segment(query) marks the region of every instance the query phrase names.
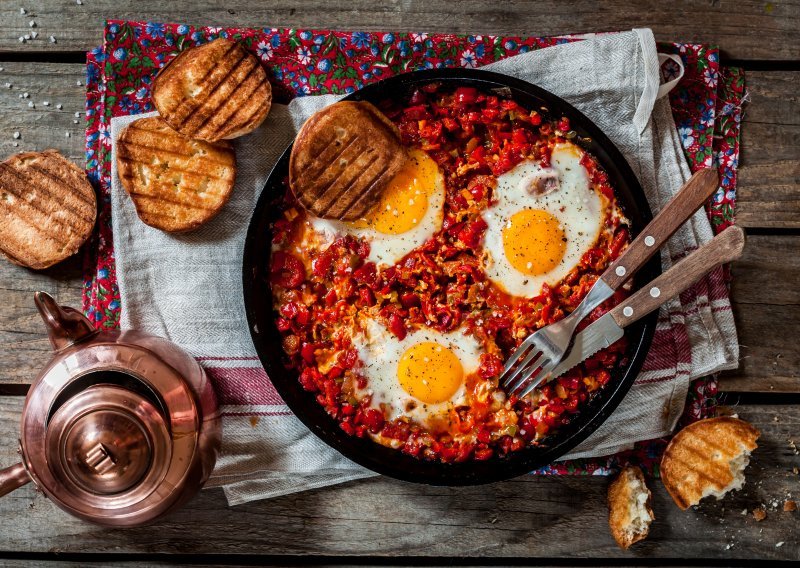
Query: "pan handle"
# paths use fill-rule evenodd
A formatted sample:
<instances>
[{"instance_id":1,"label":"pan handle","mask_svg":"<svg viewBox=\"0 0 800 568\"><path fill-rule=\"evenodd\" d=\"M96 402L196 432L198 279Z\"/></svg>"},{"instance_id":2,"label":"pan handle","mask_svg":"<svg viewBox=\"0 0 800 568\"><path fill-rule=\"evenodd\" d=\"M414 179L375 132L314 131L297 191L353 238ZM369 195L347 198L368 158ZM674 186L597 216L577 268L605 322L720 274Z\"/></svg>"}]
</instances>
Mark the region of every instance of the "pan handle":
<instances>
[{"instance_id":1,"label":"pan handle","mask_svg":"<svg viewBox=\"0 0 800 568\"><path fill-rule=\"evenodd\" d=\"M15 490L31 481L30 477L22 463L18 463L0 471L0 497L1 497Z\"/></svg>"}]
</instances>

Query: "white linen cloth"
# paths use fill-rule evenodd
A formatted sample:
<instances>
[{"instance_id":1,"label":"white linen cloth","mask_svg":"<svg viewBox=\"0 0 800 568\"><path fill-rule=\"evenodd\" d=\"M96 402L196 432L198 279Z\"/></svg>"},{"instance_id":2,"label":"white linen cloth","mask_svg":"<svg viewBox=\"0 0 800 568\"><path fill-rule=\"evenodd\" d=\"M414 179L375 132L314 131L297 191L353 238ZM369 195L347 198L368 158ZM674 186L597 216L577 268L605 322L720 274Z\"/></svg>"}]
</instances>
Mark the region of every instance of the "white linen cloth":
<instances>
[{"instance_id":1,"label":"white linen cloth","mask_svg":"<svg viewBox=\"0 0 800 568\"><path fill-rule=\"evenodd\" d=\"M294 99L288 106L274 104L267 121L256 132L235 140L238 174L232 198L217 217L201 229L182 235L165 234L142 223L117 176L116 155L112 155L112 217L117 276L121 294L121 327L142 329L175 341L200 360L215 381L222 401L224 448L209 486L222 486L231 505L376 475L341 456L310 433L280 400L260 367L247 328L241 289L242 250L250 215L272 166L308 116L340 98L328 95ZM690 175L666 98L659 99L659 61L652 33L647 29L597 36L512 57L484 67L534 83L567 100L594 121L621 150L637 176L655 213ZM655 342L643 371L619 407L601 427L567 457L602 456L630 447L634 442L664 436L672 430L683 409L690 379L737 366L738 346L730 305L720 275L713 274L680 299L673 299L661 310ZM671 239L662 256L664 268L713 236L707 217L700 211ZM111 133L114 142L125 125L145 115L113 118Z\"/></svg>"}]
</instances>

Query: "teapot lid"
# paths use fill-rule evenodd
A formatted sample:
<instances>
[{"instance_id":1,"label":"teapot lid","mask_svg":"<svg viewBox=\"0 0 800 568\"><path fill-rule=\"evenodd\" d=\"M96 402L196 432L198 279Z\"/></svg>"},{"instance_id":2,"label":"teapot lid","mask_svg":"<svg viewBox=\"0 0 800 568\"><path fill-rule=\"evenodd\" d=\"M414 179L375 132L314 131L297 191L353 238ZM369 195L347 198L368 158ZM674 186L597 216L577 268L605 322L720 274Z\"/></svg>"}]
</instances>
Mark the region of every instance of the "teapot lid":
<instances>
[{"instance_id":1,"label":"teapot lid","mask_svg":"<svg viewBox=\"0 0 800 568\"><path fill-rule=\"evenodd\" d=\"M46 451L51 469L67 491L80 493L85 492L95 496L110 496L131 490L143 497L151 492L163 474L171 445L168 427L161 412L147 397L116 385L96 384L82 391L63 404L53 415L47 430Z\"/></svg>"}]
</instances>

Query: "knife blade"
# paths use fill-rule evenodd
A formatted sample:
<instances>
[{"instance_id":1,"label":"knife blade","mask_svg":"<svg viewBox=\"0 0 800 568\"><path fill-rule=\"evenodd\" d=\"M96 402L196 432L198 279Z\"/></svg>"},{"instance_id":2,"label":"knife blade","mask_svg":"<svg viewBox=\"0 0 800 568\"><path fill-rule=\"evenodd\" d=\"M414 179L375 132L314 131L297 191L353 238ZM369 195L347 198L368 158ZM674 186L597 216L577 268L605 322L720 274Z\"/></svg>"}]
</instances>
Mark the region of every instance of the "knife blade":
<instances>
[{"instance_id":1,"label":"knife blade","mask_svg":"<svg viewBox=\"0 0 800 568\"><path fill-rule=\"evenodd\" d=\"M607 313L575 335L572 346L568 354L552 372L547 380L551 380L560 376L579 364L597 352L608 347L624 336L624 329L615 321L610 313Z\"/></svg>"}]
</instances>

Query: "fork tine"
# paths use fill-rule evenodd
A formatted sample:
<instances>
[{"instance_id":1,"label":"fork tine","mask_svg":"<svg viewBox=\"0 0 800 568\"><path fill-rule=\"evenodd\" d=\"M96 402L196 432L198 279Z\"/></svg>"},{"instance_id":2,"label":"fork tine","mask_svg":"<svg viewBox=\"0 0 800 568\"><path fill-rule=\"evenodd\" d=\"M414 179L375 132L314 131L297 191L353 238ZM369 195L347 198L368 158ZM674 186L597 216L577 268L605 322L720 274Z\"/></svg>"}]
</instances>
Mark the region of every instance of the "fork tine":
<instances>
[{"instance_id":1,"label":"fork tine","mask_svg":"<svg viewBox=\"0 0 800 568\"><path fill-rule=\"evenodd\" d=\"M507 375L507 374L515 365L533 343L533 335L529 335L507 360L502 373L501 372L500 381L502 382Z\"/></svg>"},{"instance_id":2,"label":"fork tine","mask_svg":"<svg viewBox=\"0 0 800 568\"><path fill-rule=\"evenodd\" d=\"M531 377L536 369L534 369L526 376L527 381L523 381L521 385L522 389L517 396L521 399L529 394L538 386L548 378L550 373L553 369L554 365L543 366L532 380Z\"/></svg>"},{"instance_id":3,"label":"fork tine","mask_svg":"<svg viewBox=\"0 0 800 568\"><path fill-rule=\"evenodd\" d=\"M536 374L547 373L554 366L551 358L543 356L539 358L536 362L527 366L523 371L513 387L508 390L508 394L517 394L517 396L521 398L519 393L527 390L528 385L532 376Z\"/></svg>"},{"instance_id":4,"label":"fork tine","mask_svg":"<svg viewBox=\"0 0 800 568\"><path fill-rule=\"evenodd\" d=\"M528 369L537 369L544 356L544 353L534 348L530 352L515 370L512 375L508 378L504 386L509 393L515 391L521 384Z\"/></svg>"}]
</instances>

